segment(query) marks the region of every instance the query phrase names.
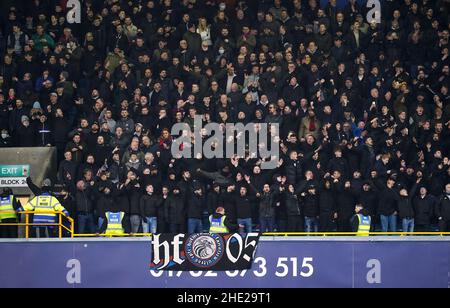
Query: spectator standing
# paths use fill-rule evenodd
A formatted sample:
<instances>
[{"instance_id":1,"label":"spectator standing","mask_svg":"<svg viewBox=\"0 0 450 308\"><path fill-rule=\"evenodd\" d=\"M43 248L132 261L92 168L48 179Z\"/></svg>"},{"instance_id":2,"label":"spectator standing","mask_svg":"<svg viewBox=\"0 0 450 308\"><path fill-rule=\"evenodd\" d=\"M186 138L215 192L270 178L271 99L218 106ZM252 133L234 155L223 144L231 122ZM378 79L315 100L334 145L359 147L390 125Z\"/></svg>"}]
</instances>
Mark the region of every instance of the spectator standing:
<instances>
[{"instance_id":1,"label":"spectator standing","mask_svg":"<svg viewBox=\"0 0 450 308\"><path fill-rule=\"evenodd\" d=\"M400 189L399 194L397 197L397 206L399 210L399 217L402 222L402 228L403 232L407 232L412 233L415 229L415 221L414 219L415 215L413 205L413 199L416 193L419 184L421 180L420 177L410 191L405 188Z\"/></svg>"},{"instance_id":2,"label":"spectator standing","mask_svg":"<svg viewBox=\"0 0 450 308\"><path fill-rule=\"evenodd\" d=\"M294 185L290 184L289 183L287 191L284 192L286 205L287 215L287 232L304 232L304 221L302 215L301 206L300 201L298 197L295 193L295 189Z\"/></svg>"},{"instance_id":3,"label":"spectator standing","mask_svg":"<svg viewBox=\"0 0 450 308\"><path fill-rule=\"evenodd\" d=\"M78 181L76 186L77 190L75 196L76 207L77 213L77 218L78 234L92 234L96 232L94 217L94 194L93 190L90 185L82 180Z\"/></svg>"},{"instance_id":4,"label":"spectator standing","mask_svg":"<svg viewBox=\"0 0 450 308\"><path fill-rule=\"evenodd\" d=\"M122 188L124 193L123 195L124 203L129 205L125 208L129 209L124 212L129 215L131 226L131 233L139 233L142 229L142 222L140 204L141 196L142 194L139 179L137 175L135 170L129 170L127 176L127 178Z\"/></svg>"},{"instance_id":5,"label":"spectator standing","mask_svg":"<svg viewBox=\"0 0 450 308\"><path fill-rule=\"evenodd\" d=\"M415 216L415 232L431 232L431 221L433 217L434 209L436 201L436 198L428 194L428 190L425 186L421 185L422 187L419 188L419 194L415 197L413 201L413 205Z\"/></svg>"},{"instance_id":6,"label":"spectator standing","mask_svg":"<svg viewBox=\"0 0 450 308\"><path fill-rule=\"evenodd\" d=\"M248 187L242 186L239 191L239 193L236 198L237 219L238 225L244 227L240 227L240 233L243 234L251 233L253 228L252 221L252 211L251 207L252 205L252 201L249 196L247 191Z\"/></svg>"},{"instance_id":7,"label":"spectator standing","mask_svg":"<svg viewBox=\"0 0 450 308\"><path fill-rule=\"evenodd\" d=\"M391 178L387 180L386 186L382 189L380 198L379 199L378 211L380 216L382 232L397 232L397 225L398 209L396 200L397 194L394 187L395 181Z\"/></svg>"},{"instance_id":8,"label":"spectator standing","mask_svg":"<svg viewBox=\"0 0 450 308\"><path fill-rule=\"evenodd\" d=\"M203 232L203 226L202 217L205 199L203 193L203 188L196 186L198 187L192 188L192 191L187 192L187 206L188 228L188 233L190 234Z\"/></svg>"},{"instance_id":9,"label":"spectator standing","mask_svg":"<svg viewBox=\"0 0 450 308\"><path fill-rule=\"evenodd\" d=\"M258 193L257 196L259 199L259 210L260 232L264 233L267 232L273 232L275 227L275 208L274 210L275 195L276 193L273 187L271 188L269 184L264 184L263 187L262 193Z\"/></svg>"},{"instance_id":10,"label":"spectator standing","mask_svg":"<svg viewBox=\"0 0 450 308\"><path fill-rule=\"evenodd\" d=\"M155 195L154 189L153 185L150 184L146 186L146 193L141 197L140 202L140 206L141 216L143 219L143 233L149 233L156 234L158 230L157 231L158 221L158 216L159 209L162 204L162 197Z\"/></svg>"},{"instance_id":11,"label":"spectator standing","mask_svg":"<svg viewBox=\"0 0 450 308\"><path fill-rule=\"evenodd\" d=\"M332 184L328 178L324 183L322 188L319 193L319 213L320 211L319 220L320 232L334 232L337 230L336 221L338 217L338 210L336 204L335 196L332 190Z\"/></svg>"},{"instance_id":12,"label":"spectator standing","mask_svg":"<svg viewBox=\"0 0 450 308\"><path fill-rule=\"evenodd\" d=\"M166 221L168 222L169 226L169 232L177 234L184 232L185 228L185 219L186 215L185 210L186 212L185 206L179 187L174 186L172 193L167 200L164 207Z\"/></svg>"},{"instance_id":13,"label":"spectator standing","mask_svg":"<svg viewBox=\"0 0 450 308\"><path fill-rule=\"evenodd\" d=\"M443 194L439 199L436 205L436 215L438 218L439 222L439 226L440 232L449 232L450 228L449 226L450 220L450 184L445 185L445 190Z\"/></svg>"},{"instance_id":14,"label":"spectator standing","mask_svg":"<svg viewBox=\"0 0 450 308\"><path fill-rule=\"evenodd\" d=\"M302 203L303 213L305 217L305 231L308 233L317 233L319 230L319 202L318 197L316 192L316 188L314 185L310 185L305 192L301 194L302 199Z\"/></svg>"}]
</instances>

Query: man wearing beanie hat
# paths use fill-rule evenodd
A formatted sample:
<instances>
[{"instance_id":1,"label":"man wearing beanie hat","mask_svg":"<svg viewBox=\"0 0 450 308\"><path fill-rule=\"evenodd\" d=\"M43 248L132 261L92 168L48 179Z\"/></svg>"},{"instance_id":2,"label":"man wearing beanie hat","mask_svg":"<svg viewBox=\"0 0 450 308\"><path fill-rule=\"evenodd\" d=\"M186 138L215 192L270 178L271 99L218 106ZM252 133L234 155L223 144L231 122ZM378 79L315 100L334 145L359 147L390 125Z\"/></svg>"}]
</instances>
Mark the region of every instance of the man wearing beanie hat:
<instances>
[{"instance_id":1,"label":"man wearing beanie hat","mask_svg":"<svg viewBox=\"0 0 450 308\"><path fill-rule=\"evenodd\" d=\"M170 233L177 234L181 232L185 229L186 225L185 216L186 207L185 206L184 197L179 186L175 185L173 189L171 194L165 203L163 208L164 212L164 216L169 225L169 229Z\"/></svg>"}]
</instances>

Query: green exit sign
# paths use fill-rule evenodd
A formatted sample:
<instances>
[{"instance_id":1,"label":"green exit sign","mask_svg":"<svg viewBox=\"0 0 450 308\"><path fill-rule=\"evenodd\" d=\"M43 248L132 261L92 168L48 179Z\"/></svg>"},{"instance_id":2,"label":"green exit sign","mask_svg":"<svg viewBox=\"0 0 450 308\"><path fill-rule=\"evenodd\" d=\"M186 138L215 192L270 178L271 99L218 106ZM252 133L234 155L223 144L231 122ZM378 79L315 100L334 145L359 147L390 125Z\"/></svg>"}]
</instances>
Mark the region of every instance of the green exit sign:
<instances>
[{"instance_id":1,"label":"green exit sign","mask_svg":"<svg viewBox=\"0 0 450 308\"><path fill-rule=\"evenodd\" d=\"M0 177L28 177L30 173L30 165L0 165Z\"/></svg>"}]
</instances>

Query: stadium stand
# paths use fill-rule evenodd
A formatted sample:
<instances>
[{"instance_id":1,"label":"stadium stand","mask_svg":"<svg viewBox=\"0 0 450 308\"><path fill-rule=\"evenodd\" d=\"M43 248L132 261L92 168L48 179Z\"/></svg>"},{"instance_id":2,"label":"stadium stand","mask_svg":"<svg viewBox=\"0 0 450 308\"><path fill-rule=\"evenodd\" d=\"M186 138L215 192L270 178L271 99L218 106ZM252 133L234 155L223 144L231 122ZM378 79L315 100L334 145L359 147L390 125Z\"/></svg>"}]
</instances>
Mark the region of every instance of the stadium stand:
<instances>
[{"instance_id":1,"label":"stadium stand","mask_svg":"<svg viewBox=\"0 0 450 308\"><path fill-rule=\"evenodd\" d=\"M224 209L230 226L241 232L335 232L368 231L366 217L371 217L370 230L383 232L450 231L450 167L449 20L448 1L405 0L383 2L380 23L366 19L370 10L356 1L294 1L134 0L80 1L81 23L67 23L66 0L2 1L0 29L0 148L53 147L57 149L58 170L52 186L64 187L58 201L75 221L76 234L96 234L105 231L108 212L123 212L126 229L133 233L195 233L209 230L209 218L219 207ZM204 123L266 123L279 126L280 156L275 169L261 169L262 162L247 149L244 156L207 159L201 156L186 158L172 155L172 144L178 136L171 131L174 124L185 123L192 127L197 115L201 115ZM5 191L1 202L11 194Z\"/></svg>"}]
</instances>

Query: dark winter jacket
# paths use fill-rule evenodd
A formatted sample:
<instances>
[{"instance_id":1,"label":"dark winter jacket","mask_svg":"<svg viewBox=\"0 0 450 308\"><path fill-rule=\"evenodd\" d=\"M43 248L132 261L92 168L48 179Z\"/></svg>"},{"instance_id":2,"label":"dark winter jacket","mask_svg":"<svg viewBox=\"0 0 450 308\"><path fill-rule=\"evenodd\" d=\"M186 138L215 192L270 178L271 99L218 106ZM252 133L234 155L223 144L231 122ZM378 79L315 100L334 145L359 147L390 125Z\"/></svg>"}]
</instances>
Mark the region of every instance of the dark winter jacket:
<instances>
[{"instance_id":1,"label":"dark winter jacket","mask_svg":"<svg viewBox=\"0 0 450 308\"><path fill-rule=\"evenodd\" d=\"M307 195L302 198L302 205L303 213L305 217L318 217L319 215L319 198L317 194L313 195L313 194L306 193L306 194Z\"/></svg>"},{"instance_id":2,"label":"dark winter jacket","mask_svg":"<svg viewBox=\"0 0 450 308\"><path fill-rule=\"evenodd\" d=\"M272 191L268 193L264 193L260 196L259 209L260 217L265 218L274 217L275 215L274 200L275 202L275 193Z\"/></svg>"},{"instance_id":3,"label":"dark winter jacket","mask_svg":"<svg viewBox=\"0 0 450 308\"><path fill-rule=\"evenodd\" d=\"M88 187L83 191L77 191L75 196L77 213L93 213L94 209L94 201L93 203L94 196L93 192L90 186L86 186Z\"/></svg>"},{"instance_id":4,"label":"dark winter jacket","mask_svg":"<svg viewBox=\"0 0 450 308\"><path fill-rule=\"evenodd\" d=\"M131 181L128 186L125 187L126 195L128 196L129 200L129 207L130 209L129 214L132 215L141 215L140 203L142 192L141 188L138 181Z\"/></svg>"},{"instance_id":5,"label":"dark winter jacket","mask_svg":"<svg viewBox=\"0 0 450 308\"><path fill-rule=\"evenodd\" d=\"M297 195L289 192L287 192L283 195L285 195L285 201L287 216L300 216L301 214L301 207L300 202Z\"/></svg>"},{"instance_id":6,"label":"dark winter jacket","mask_svg":"<svg viewBox=\"0 0 450 308\"><path fill-rule=\"evenodd\" d=\"M146 194L140 197L140 209L141 217L145 218L148 217L157 217L158 212L158 208L161 206L162 202L162 198L159 196L153 194L153 195Z\"/></svg>"},{"instance_id":7,"label":"dark winter jacket","mask_svg":"<svg viewBox=\"0 0 450 308\"><path fill-rule=\"evenodd\" d=\"M167 200L164 207L164 213L166 221L175 224L182 224L184 221L186 216L184 202L181 196L182 195L178 195L172 194Z\"/></svg>"},{"instance_id":8,"label":"dark winter jacket","mask_svg":"<svg viewBox=\"0 0 450 308\"><path fill-rule=\"evenodd\" d=\"M243 197L239 195L237 195L235 199L236 208L237 212L237 218L240 219L244 219L251 218L252 216L252 201L250 197L246 196Z\"/></svg>"},{"instance_id":9,"label":"dark winter jacket","mask_svg":"<svg viewBox=\"0 0 450 308\"><path fill-rule=\"evenodd\" d=\"M428 195L423 198L420 196L415 197L413 200L413 207L415 215L415 224L417 225L421 225L428 226L431 222L432 216L433 218L434 209L436 202L436 198L430 195Z\"/></svg>"},{"instance_id":10,"label":"dark winter jacket","mask_svg":"<svg viewBox=\"0 0 450 308\"><path fill-rule=\"evenodd\" d=\"M450 221L450 196L448 195L442 195L438 200L435 211L436 215L438 218L442 217L442 219L446 221Z\"/></svg>"},{"instance_id":11,"label":"dark winter jacket","mask_svg":"<svg viewBox=\"0 0 450 308\"><path fill-rule=\"evenodd\" d=\"M397 204L399 211L399 215L400 219L413 219L415 216L413 205L413 199L417 189L417 185L414 185L414 186L409 193L410 194L406 197L398 195L397 196Z\"/></svg>"},{"instance_id":12,"label":"dark winter jacket","mask_svg":"<svg viewBox=\"0 0 450 308\"><path fill-rule=\"evenodd\" d=\"M394 214L394 212L398 211L398 209L396 200L397 196L397 192L392 189L390 189L386 187L386 188L381 191L379 195L378 212L379 215L389 216Z\"/></svg>"},{"instance_id":13,"label":"dark winter jacket","mask_svg":"<svg viewBox=\"0 0 450 308\"><path fill-rule=\"evenodd\" d=\"M331 190L324 189L320 192L319 197L319 204L320 214L323 215L331 215L337 212L335 196Z\"/></svg>"},{"instance_id":14,"label":"dark winter jacket","mask_svg":"<svg viewBox=\"0 0 450 308\"><path fill-rule=\"evenodd\" d=\"M295 161L291 159L289 159L286 163L285 170L285 174L287 179L287 183L295 185L302 176L302 169L301 162L299 161Z\"/></svg>"},{"instance_id":15,"label":"dark winter jacket","mask_svg":"<svg viewBox=\"0 0 450 308\"><path fill-rule=\"evenodd\" d=\"M188 196L187 202L188 212L187 211L188 218L201 219L203 214L205 199L204 195L199 195L193 192Z\"/></svg>"}]
</instances>

